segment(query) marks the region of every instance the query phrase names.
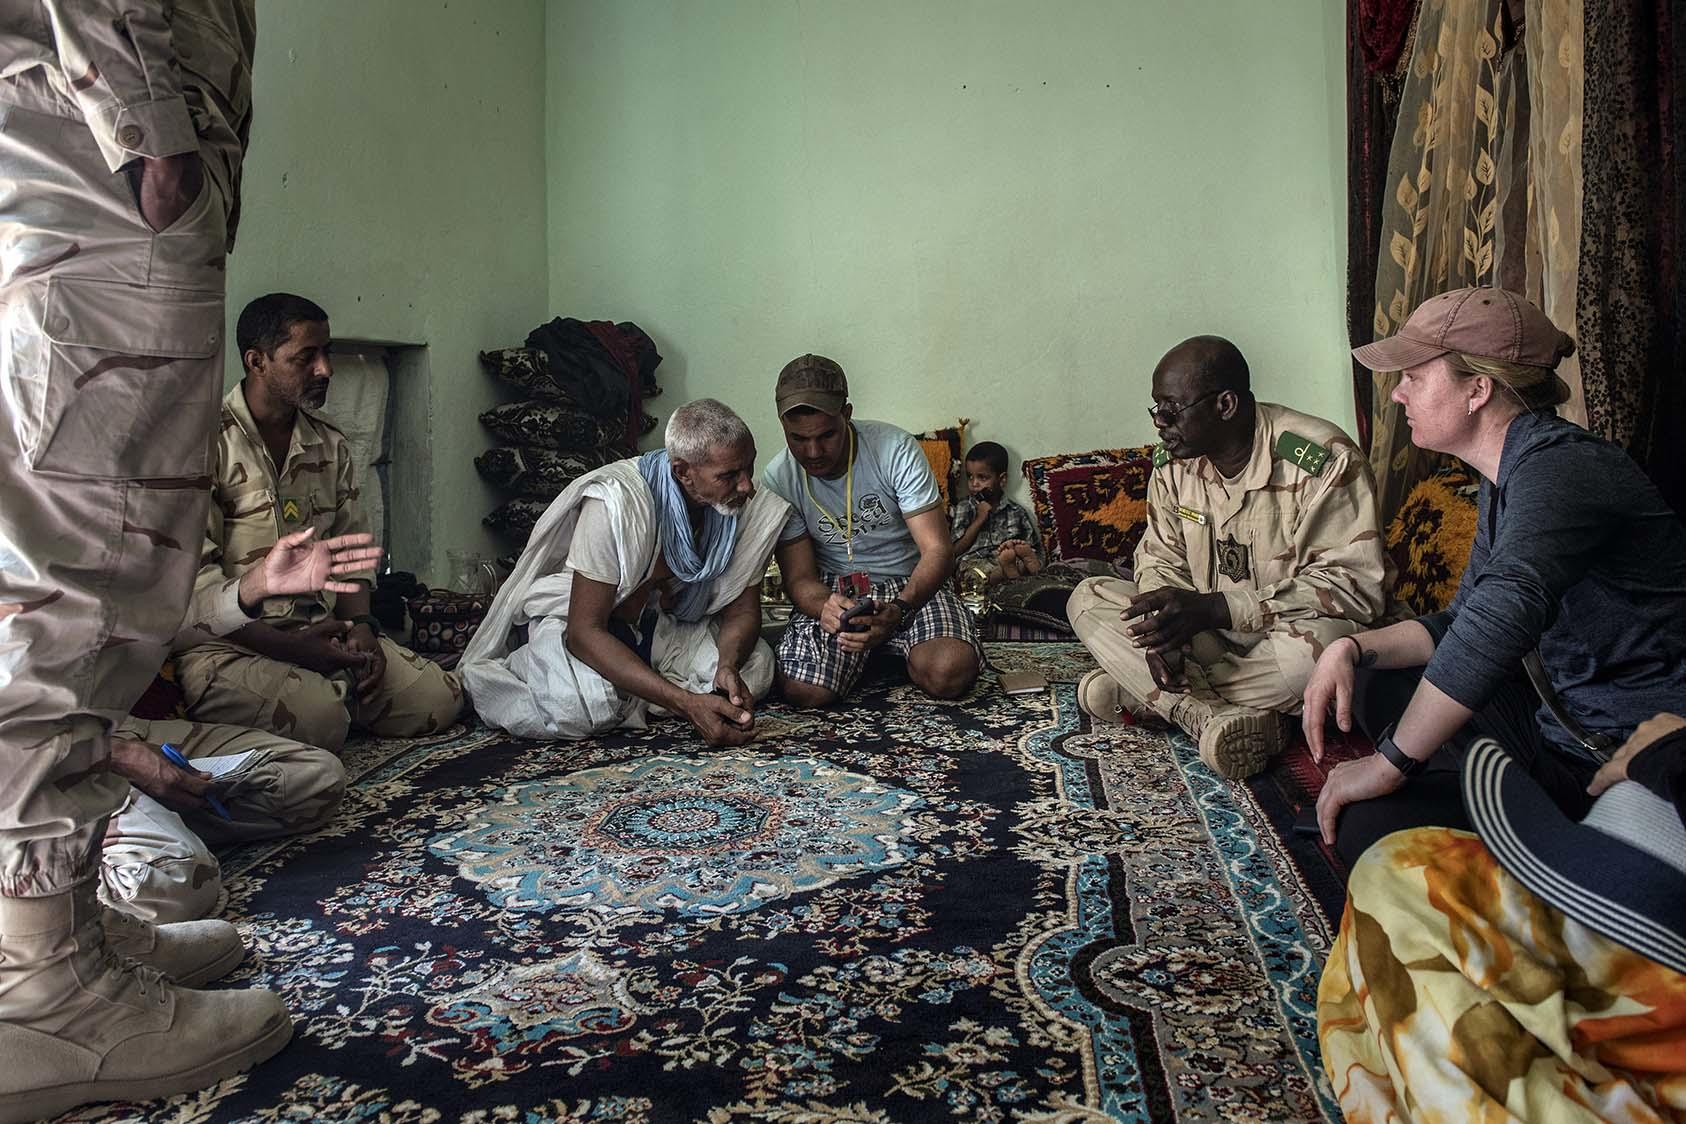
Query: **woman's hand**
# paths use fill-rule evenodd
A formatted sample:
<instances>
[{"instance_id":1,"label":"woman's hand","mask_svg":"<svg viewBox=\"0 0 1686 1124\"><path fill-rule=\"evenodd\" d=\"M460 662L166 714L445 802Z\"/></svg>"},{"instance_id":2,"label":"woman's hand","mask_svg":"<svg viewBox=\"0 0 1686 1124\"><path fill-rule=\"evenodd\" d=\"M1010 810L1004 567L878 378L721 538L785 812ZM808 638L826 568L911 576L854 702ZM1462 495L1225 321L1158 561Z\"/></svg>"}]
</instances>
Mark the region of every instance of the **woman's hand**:
<instances>
[{"instance_id":1,"label":"woman's hand","mask_svg":"<svg viewBox=\"0 0 1686 1124\"><path fill-rule=\"evenodd\" d=\"M1355 677L1354 672L1360 652L1359 642L1349 636L1327 646L1315 665L1303 697L1302 727L1314 762L1321 762L1325 753L1324 730L1331 703L1334 707L1337 726L1345 733L1350 733L1352 726L1352 702Z\"/></svg>"},{"instance_id":2,"label":"woman's hand","mask_svg":"<svg viewBox=\"0 0 1686 1124\"><path fill-rule=\"evenodd\" d=\"M1319 795L1316 806L1317 820L1325 845L1334 846L1340 810L1350 804L1387 795L1402 787L1406 778L1391 762L1378 753L1356 760L1344 762L1331 771Z\"/></svg>"}]
</instances>

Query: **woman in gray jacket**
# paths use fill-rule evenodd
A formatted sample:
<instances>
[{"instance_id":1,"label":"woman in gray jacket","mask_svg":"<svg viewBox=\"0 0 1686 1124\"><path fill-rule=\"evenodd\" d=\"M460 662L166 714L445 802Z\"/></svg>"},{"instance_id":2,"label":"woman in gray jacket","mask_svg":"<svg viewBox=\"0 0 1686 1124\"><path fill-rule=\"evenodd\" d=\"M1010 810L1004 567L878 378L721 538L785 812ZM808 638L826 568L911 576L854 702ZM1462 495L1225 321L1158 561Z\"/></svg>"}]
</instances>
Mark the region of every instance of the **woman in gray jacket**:
<instances>
[{"instance_id":1,"label":"woman in gray jacket","mask_svg":"<svg viewBox=\"0 0 1686 1124\"><path fill-rule=\"evenodd\" d=\"M1477 534L1457 595L1446 611L1353 636L1325 648L1306 690L1303 722L1314 758L1322 759L1324 722L1332 707L1343 731L1358 723L1377 744L1378 753L1332 770L1316 805L1321 833L1351 864L1371 843L1394 830L1418 826L1469 827L1459 792L1459 767L1466 745L1477 736L1493 736L1574 820L1587 811L1591 776L1641 722L1686 701L1686 528L1626 452L1555 414L1570 392L1554 369L1575 346L1542 312L1513 292L1471 287L1438 296L1420 306L1396 335L1353 352L1369 368L1403 372L1392 399L1404 406L1414 445L1458 456L1481 475Z\"/></svg>"}]
</instances>

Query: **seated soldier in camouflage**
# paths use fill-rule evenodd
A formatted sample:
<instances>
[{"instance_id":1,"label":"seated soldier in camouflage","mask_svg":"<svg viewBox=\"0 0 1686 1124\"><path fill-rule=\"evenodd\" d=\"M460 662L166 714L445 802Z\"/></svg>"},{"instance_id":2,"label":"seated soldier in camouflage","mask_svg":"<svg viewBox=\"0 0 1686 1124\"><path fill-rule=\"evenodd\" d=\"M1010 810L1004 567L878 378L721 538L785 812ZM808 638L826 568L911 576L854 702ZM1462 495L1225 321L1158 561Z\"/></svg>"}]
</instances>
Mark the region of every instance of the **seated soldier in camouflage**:
<instances>
[{"instance_id":1,"label":"seated soldier in camouflage","mask_svg":"<svg viewBox=\"0 0 1686 1124\"><path fill-rule=\"evenodd\" d=\"M1102 667L1079 683L1079 702L1095 719L1115 722L1123 712L1150 709L1179 725L1199 743L1202 760L1222 775L1238 779L1255 774L1284 744L1284 715L1296 714L1316 659L1330 642L1372 625L1388 608L1393 576L1378 527L1373 478L1367 461L1350 437L1329 422L1279 406L1254 401L1246 361L1232 342L1203 335L1183 342L1166 354L1153 373L1151 418L1161 436L1148 493L1147 529L1136 551L1134 583L1108 577L1086 579L1073 593L1066 610L1075 630Z\"/></svg>"},{"instance_id":2,"label":"seated soldier in camouflage","mask_svg":"<svg viewBox=\"0 0 1686 1124\"><path fill-rule=\"evenodd\" d=\"M100 894L107 903L128 914L161 925L213 917L222 894L221 868L211 848L314 831L331 820L345 789L345 771L336 753L270 733L238 727L176 720L147 721L130 716L115 728L112 739L113 767L130 778L133 788L108 823L101 855ZM171 763L156 747L169 743L193 765L192 771Z\"/></svg>"},{"instance_id":3,"label":"seated soldier in camouflage","mask_svg":"<svg viewBox=\"0 0 1686 1124\"><path fill-rule=\"evenodd\" d=\"M222 895L221 869L210 847L314 831L330 820L343 794L346 774L336 753L271 733L238 727L168 719L148 720L130 715L117 724L110 739L110 766L133 786L107 823L100 856L99 893L106 905L107 940L126 956L147 945L151 928L120 917L120 913L175 930L220 911ZM223 583L201 583L187 617L224 633L243 627L268 599L265 590L356 593L361 584L345 580L378 561L382 553L366 532L322 541L308 528L281 537L252 571ZM189 765L167 757L166 745Z\"/></svg>"},{"instance_id":4,"label":"seated soldier in camouflage","mask_svg":"<svg viewBox=\"0 0 1686 1124\"><path fill-rule=\"evenodd\" d=\"M357 593L272 597L264 601L259 619L219 638L188 620L177 646L179 675L192 719L269 730L309 745L339 751L351 726L389 737L415 736L444 728L456 719L463 701L459 678L381 635L366 588ZM246 305L236 326L246 378L224 397L212 468L212 499L198 583L222 584L262 559L280 535L312 525L328 536L367 530L350 446L342 432L320 414L332 373L328 316L317 304L291 294L269 294Z\"/></svg>"}]
</instances>

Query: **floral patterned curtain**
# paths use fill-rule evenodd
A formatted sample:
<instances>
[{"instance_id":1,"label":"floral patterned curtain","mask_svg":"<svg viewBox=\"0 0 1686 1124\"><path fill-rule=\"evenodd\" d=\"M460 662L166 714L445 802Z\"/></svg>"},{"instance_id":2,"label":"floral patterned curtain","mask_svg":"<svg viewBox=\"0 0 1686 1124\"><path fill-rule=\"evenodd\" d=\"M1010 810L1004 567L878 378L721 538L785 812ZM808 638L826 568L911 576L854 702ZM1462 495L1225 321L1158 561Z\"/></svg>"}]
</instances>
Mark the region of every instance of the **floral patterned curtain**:
<instances>
[{"instance_id":1,"label":"floral patterned curtain","mask_svg":"<svg viewBox=\"0 0 1686 1124\"><path fill-rule=\"evenodd\" d=\"M1576 305L1579 202L1582 26L1579 0L1511 0L1423 0L1389 162L1376 281L1373 332L1377 338L1395 333L1422 300L1444 291L1470 285L1501 285L1525 292L1568 328ZM1398 381L1398 372L1379 372L1373 377L1371 451L1384 517L1390 517L1414 484L1444 460L1413 447L1401 410L1388 397ZM1580 380L1573 368L1561 372L1574 389Z\"/></svg>"},{"instance_id":2,"label":"floral patterned curtain","mask_svg":"<svg viewBox=\"0 0 1686 1124\"><path fill-rule=\"evenodd\" d=\"M1529 0L1524 34L1529 104L1527 225L1523 292L1565 332L1575 334L1581 233L1584 36L1582 0ZM1558 413L1584 426L1588 419L1578 357L1572 356L1562 362L1557 371L1571 389L1571 397Z\"/></svg>"}]
</instances>

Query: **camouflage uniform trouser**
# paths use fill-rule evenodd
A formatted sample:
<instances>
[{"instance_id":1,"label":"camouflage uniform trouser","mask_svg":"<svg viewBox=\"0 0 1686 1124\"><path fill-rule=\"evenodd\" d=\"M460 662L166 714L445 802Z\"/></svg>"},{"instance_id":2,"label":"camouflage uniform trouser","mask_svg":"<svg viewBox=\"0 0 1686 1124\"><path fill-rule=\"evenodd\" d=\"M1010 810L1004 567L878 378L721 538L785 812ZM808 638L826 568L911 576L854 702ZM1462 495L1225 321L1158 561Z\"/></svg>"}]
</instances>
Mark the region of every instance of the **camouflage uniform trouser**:
<instances>
[{"instance_id":1,"label":"camouflage uniform trouser","mask_svg":"<svg viewBox=\"0 0 1686 1124\"><path fill-rule=\"evenodd\" d=\"M1359 629L1347 620L1320 618L1289 622L1261 635L1226 630L1197 634L1186 664L1192 697L1215 706L1231 705L1295 715L1302 711L1304 689L1317 659L1326 645ZM1168 721L1183 694L1161 690L1152 679L1144 652L1125 634L1126 623L1119 618L1138 589L1134 583L1111 577L1085 579L1072 593L1066 610L1074 629L1095 659L1133 698L1143 701Z\"/></svg>"},{"instance_id":2,"label":"camouflage uniform trouser","mask_svg":"<svg viewBox=\"0 0 1686 1124\"><path fill-rule=\"evenodd\" d=\"M193 719L262 729L335 752L343 746L351 726L383 737L413 737L444 729L456 720L464 701L459 677L383 636L380 641L385 661L385 674L368 700L357 700L351 673L328 676L259 655L229 643L214 640L177 655L178 675Z\"/></svg>"},{"instance_id":3,"label":"camouflage uniform trouser","mask_svg":"<svg viewBox=\"0 0 1686 1124\"><path fill-rule=\"evenodd\" d=\"M0 412L0 896L37 896L60 892L95 875L105 818L125 799L129 783L108 770L108 730L126 714L158 668L183 618L199 562L208 493L208 456L221 387L226 214L223 196L208 173L202 195L174 225L157 234L144 225L125 172L110 173L76 106L50 89L39 68L0 85Z\"/></svg>"},{"instance_id":4,"label":"camouflage uniform trouser","mask_svg":"<svg viewBox=\"0 0 1686 1124\"><path fill-rule=\"evenodd\" d=\"M147 721L131 718L118 726L117 735L158 744L169 742L190 759L250 754L238 767L219 776L218 796L231 817L226 821L212 811L179 815L134 788L108 826L102 857L101 889L108 902L156 924L198 919L215 913L222 888L220 869L210 847L313 831L332 819L345 787L345 772L335 753L266 733L234 727L178 721Z\"/></svg>"}]
</instances>

